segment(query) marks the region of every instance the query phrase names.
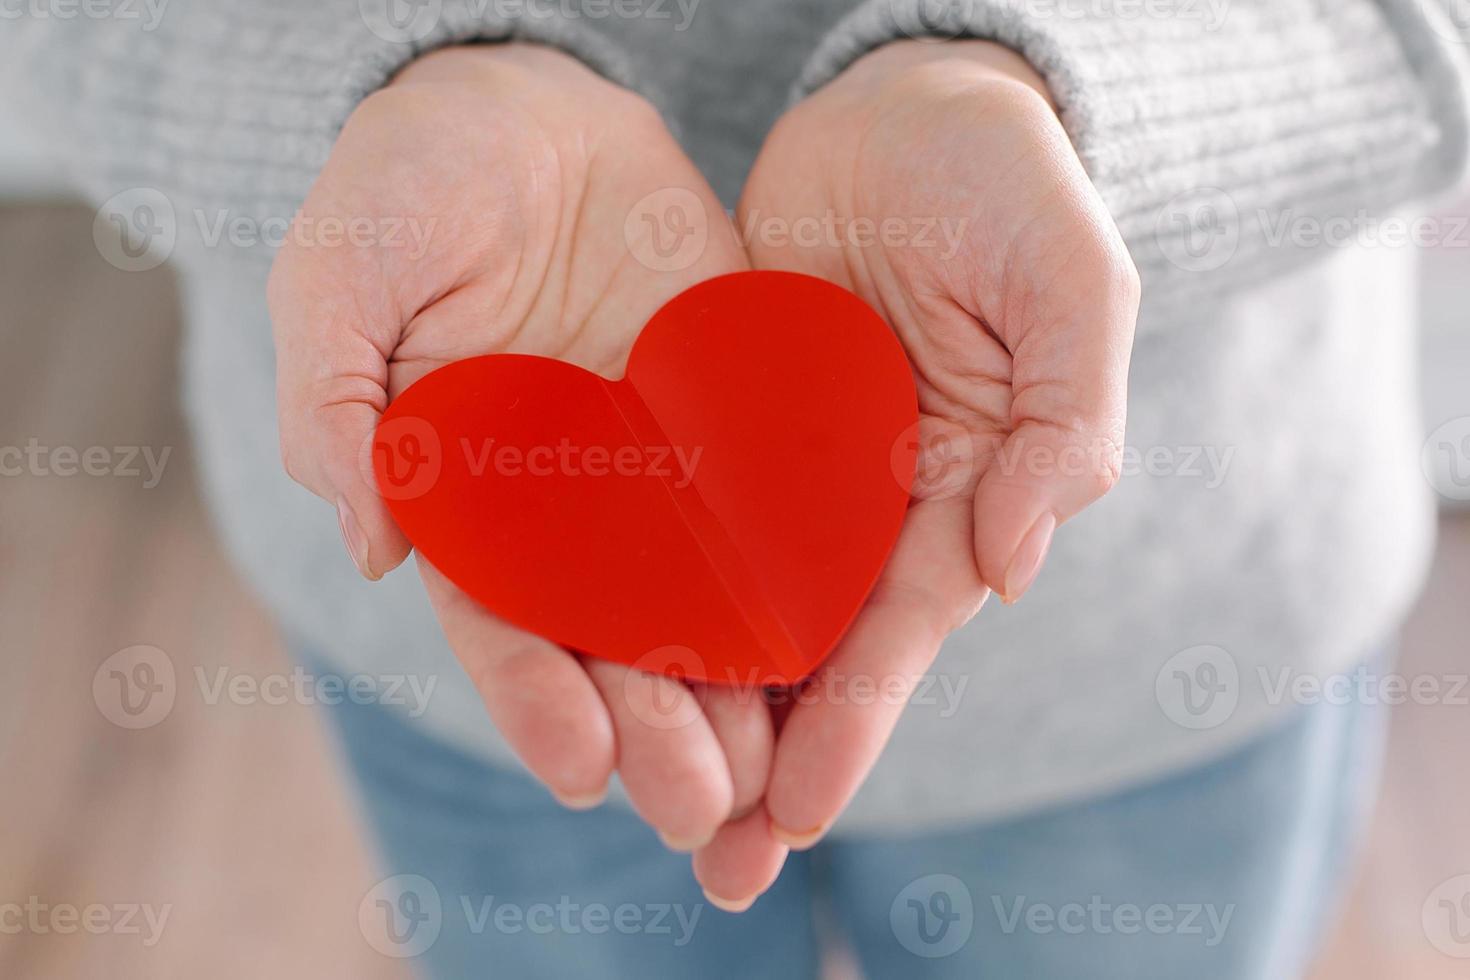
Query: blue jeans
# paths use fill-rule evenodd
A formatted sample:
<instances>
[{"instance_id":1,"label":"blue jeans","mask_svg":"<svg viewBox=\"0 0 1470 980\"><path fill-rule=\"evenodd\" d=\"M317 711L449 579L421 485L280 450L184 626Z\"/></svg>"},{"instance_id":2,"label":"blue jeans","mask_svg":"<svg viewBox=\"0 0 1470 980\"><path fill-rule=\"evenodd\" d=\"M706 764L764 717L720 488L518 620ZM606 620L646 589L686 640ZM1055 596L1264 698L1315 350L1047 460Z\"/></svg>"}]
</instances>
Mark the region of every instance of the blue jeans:
<instances>
[{"instance_id":1,"label":"blue jeans","mask_svg":"<svg viewBox=\"0 0 1470 980\"><path fill-rule=\"evenodd\" d=\"M1285 980L1302 975L1330 918L1375 786L1384 729L1383 709L1356 704L1298 707L1287 723L1219 762L1101 799L944 833L869 839L838 838L791 857L776 884L746 914L728 915L705 903L684 856L669 853L635 815L608 805L590 812L567 812L527 776L487 765L424 734L384 707L347 703L329 709L380 849L386 877L363 899L358 918L368 941L386 955L407 957L427 978L764 978L816 978L824 941L843 941L868 978L1126 978L1130 980Z\"/></svg>"}]
</instances>

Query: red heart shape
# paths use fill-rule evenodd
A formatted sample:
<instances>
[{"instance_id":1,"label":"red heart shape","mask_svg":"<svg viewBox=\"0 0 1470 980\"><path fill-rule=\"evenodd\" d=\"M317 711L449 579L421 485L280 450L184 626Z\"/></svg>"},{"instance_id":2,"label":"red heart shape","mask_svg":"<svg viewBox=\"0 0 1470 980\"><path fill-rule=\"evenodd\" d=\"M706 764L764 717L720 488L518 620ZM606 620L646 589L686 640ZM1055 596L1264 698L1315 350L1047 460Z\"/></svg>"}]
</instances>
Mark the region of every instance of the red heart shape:
<instances>
[{"instance_id":1,"label":"red heart shape","mask_svg":"<svg viewBox=\"0 0 1470 980\"><path fill-rule=\"evenodd\" d=\"M499 354L467 359L436 370L407 389L387 408L373 443L374 471L395 520L424 557L459 587L503 619L574 650L650 669L718 683L790 684L809 674L833 648L856 614L882 569L904 519L915 462L916 392L905 354L888 326L859 297L823 280L791 273L745 272L711 279L685 291L656 312L635 342L623 380L611 381L565 362L527 355Z\"/></svg>"}]
</instances>

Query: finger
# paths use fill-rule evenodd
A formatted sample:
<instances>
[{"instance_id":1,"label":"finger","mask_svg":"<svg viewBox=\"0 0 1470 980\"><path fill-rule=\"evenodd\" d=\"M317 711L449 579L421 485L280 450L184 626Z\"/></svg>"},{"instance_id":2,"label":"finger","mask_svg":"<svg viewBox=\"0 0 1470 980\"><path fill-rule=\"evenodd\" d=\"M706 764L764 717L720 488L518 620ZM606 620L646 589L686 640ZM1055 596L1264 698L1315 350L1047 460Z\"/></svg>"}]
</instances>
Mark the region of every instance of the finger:
<instances>
[{"instance_id":1,"label":"finger","mask_svg":"<svg viewBox=\"0 0 1470 980\"><path fill-rule=\"evenodd\" d=\"M820 695L810 699L799 696L779 734L766 802L774 837L796 849L809 848L825 834L875 764L918 679L933 661L944 638L977 612L987 593L979 579L969 547L969 513L967 500L953 498L917 503L910 510L895 550L870 598L832 656L820 667L809 688Z\"/></svg>"},{"instance_id":2,"label":"finger","mask_svg":"<svg viewBox=\"0 0 1470 980\"><path fill-rule=\"evenodd\" d=\"M756 807L764 793L769 775L775 738L772 714L761 690L706 684L691 684L690 688L694 693L724 753L732 780L732 813L735 818L742 817Z\"/></svg>"},{"instance_id":3,"label":"finger","mask_svg":"<svg viewBox=\"0 0 1470 980\"><path fill-rule=\"evenodd\" d=\"M478 691L494 724L531 773L543 782L563 804L582 810L602 801L615 763L614 727L602 697L576 657L554 644L505 623L464 594L422 558L417 562L430 598L451 647Z\"/></svg>"},{"instance_id":4,"label":"finger","mask_svg":"<svg viewBox=\"0 0 1470 980\"><path fill-rule=\"evenodd\" d=\"M338 282L332 262L350 262L353 258L340 250L319 254L285 245L270 276L269 300L276 350L278 416L282 459L289 476L337 508L344 544L362 575L374 581L403 561L411 547L393 520L372 476L371 439L387 402L388 360L399 326L389 303L366 300L354 292L361 284Z\"/></svg>"},{"instance_id":5,"label":"finger","mask_svg":"<svg viewBox=\"0 0 1470 980\"><path fill-rule=\"evenodd\" d=\"M692 863L695 876L711 903L726 912L743 912L776 881L790 849L772 837L766 812L758 809L741 818L725 824L710 843L695 852Z\"/></svg>"},{"instance_id":6,"label":"finger","mask_svg":"<svg viewBox=\"0 0 1470 980\"><path fill-rule=\"evenodd\" d=\"M600 693L616 733L616 766L633 808L656 830L671 849L690 852L708 842L731 813L733 787L729 768L719 741L690 689L678 680L608 661L584 658L583 667Z\"/></svg>"},{"instance_id":7,"label":"finger","mask_svg":"<svg viewBox=\"0 0 1470 980\"><path fill-rule=\"evenodd\" d=\"M992 325L1011 353L1011 398L1007 437L981 479L975 494L975 550L982 578L1006 603L1018 601L1038 576L1056 527L1089 506L1114 486L1122 470L1128 371L1139 298L1137 273L1103 205L1074 158L1056 155L1064 163L1056 184L1066 189L1052 197L1048 214L1031 228L1052 246L1049 253L1066 258L1013 263L1003 288L1002 312Z\"/></svg>"}]
</instances>

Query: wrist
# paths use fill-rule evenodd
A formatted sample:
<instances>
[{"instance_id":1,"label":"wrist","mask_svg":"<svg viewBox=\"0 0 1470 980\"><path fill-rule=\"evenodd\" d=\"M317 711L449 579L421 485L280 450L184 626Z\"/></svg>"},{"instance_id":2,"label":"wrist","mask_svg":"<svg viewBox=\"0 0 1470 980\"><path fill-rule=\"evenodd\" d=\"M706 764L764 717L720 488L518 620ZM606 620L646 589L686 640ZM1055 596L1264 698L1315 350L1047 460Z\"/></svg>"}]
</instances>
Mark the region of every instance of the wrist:
<instances>
[{"instance_id":1,"label":"wrist","mask_svg":"<svg viewBox=\"0 0 1470 980\"><path fill-rule=\"evenodd\" d=\"M600 80L598 76L575 57L548 46L519 41L452 45L436 49L405 65L390 82L390 88L418 84L481 83L497 78L504 81L546 85L562 78L580 76Z\"/></svg>"},{"instance_id":2,"label":"wrist","mask_svg":"<svg viewBox=\"0 0 1470 980\"><path fill-rule=\"evenodd\" d=\"M942 42L903 40L889 43L861 57L833 80L828 87L847 85L858 91L866 100L898 92L907 97L913 88L924 90L962 86L990 85L1000 90L1015 87L1027 97L1037 96L1055 113L1055 104L1046 81L1027 59L1008 46L985 40L955 40Z\"/></svg>"}]
</instances>

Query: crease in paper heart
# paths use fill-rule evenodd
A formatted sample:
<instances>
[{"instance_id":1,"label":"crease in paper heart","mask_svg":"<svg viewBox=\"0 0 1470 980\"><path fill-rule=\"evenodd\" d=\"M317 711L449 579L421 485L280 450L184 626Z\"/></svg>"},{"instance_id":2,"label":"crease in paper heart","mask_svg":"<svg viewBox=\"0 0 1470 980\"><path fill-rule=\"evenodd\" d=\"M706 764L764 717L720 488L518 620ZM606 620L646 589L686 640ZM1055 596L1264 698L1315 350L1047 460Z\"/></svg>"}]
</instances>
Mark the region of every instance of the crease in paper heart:
<instances>
[{"instance_id":1,"label":"crease in paper heart","mask_svg":"<svg viewBox=\"0 0 1470 980\"><path fill-rule=\"evenodd\" d=\"M450 364L420 379L388 406L373 442L374 475L396 521L423 556L466 593L507 621L576 651L694 680L746 685L794 683L814 670L841 638L882 571L906 512L915 463L916 395L907 359L888 326L858 298L831 283L794 273L746 272L706 281L680 294L655 313L635 342L624 378L612 381L565 362L523 354L486 355Z\"/></svg>"}]
</instances>

